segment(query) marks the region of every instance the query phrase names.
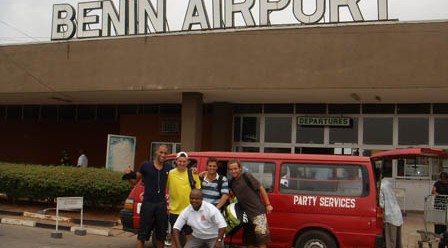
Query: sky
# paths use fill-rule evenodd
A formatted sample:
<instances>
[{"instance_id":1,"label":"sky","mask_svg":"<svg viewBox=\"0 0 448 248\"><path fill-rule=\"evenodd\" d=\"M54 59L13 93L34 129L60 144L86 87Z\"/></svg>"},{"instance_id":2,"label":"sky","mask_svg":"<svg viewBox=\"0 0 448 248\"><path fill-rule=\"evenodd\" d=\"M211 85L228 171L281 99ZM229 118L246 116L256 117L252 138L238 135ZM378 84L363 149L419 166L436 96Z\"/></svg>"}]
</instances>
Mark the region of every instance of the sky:
<instances>
[{"instance_id":1,"label":"sky","mask_svg":"<svg viewBox=\"0 0 448 248\"><path fill-rule=\"evenodd\" d=\"M92 0L0 0L0 45L45 42L51 41L52 18L53 4L71 4L76 10L78 2L92 2ZM389 19L397 19L400 21L419 21L442 20L448 20L448 0L388 0L388 11ZM181 30L189 0L166 0L167 6L167 18L170 31L177 31ZM315 0L290 0L290 2L285 10L274 12L270 15L271 25L292 24L300 24L294 17L291 6L293 1L303 1L305 12L314 9ZM377 0L359 0L358 4L365 21L377 19ZM340 21L353 21L347 10L341 8L341 14ZM211 0L204 0L206 7L210 19L212 19ZM252 12L258 25L258 4L256 3ZM326 18L328 19L328 0L326 0L327 6ZM242 26L241 22L236 17L237 25ZM151 0L155 6L157 0ZM241 0L233 0L236 2L241 2ZM120 0L112 0L116 3Z\"/></svg>"}]
</instances>

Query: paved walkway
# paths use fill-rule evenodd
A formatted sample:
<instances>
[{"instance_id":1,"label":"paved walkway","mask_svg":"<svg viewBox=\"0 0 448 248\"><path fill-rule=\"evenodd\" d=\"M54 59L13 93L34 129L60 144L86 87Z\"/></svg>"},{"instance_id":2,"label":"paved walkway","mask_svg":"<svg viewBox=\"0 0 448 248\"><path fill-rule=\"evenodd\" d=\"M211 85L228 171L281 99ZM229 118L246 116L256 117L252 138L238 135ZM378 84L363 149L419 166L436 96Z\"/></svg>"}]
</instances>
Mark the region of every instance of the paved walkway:
<instances>
[{"instance_id":1,"label":"paved walkway","mask_svg":"<svg viewBox=\"0 0 448 248\"><path fill-rule=\"evenodd\" d=\"M425 230L425 223L424 218L422 212L412 212L408 211L404 217L404 224L402 228L403 242L403 248L418 248L418 242L421 238L419 233L417 233L417 230ZM85 227L90 229L90 233L108 236L132 236L133 234L127 232L123 232L119 224L112 227L106 227L92 226L86 225ZM40 223L50 223L54 224L54 220L45 220L34 218L31 216L14 216L2 214L0 212L0 219L17 219L26 224L25 220L33 220ZM111 222L117 221L117 217L115 213L109 216ZM73 227L73 225L68 223L63 221L59 225L67 225L69 229ZM427 224L428 231L433 231L433 224ZM106 220L107 216L105 215L100 217L102 220ZM432 247L437 248L437 244L438 243L434 242ZM425 243L423 247L429 247Z\"/></svg>"},{"instance_id":2,"label":"paved walkway","mask_svg":"<svg viewBox=\"0 0 448 248\"><path fill-rule=\"evenodd\" d=\"M418 248L418 240L422 240L419 233L417 233L417 230L425 230L425 222L424 217L422 212L407 212L404 217L404 223L402 228L403 242L403 248ZM434 225L430 223L427 226L427 231L434 232ZM437 248L437 242L433 242L432 247ZM424 242L423 247L429 247Z\"/></svg>"}]
</instances>

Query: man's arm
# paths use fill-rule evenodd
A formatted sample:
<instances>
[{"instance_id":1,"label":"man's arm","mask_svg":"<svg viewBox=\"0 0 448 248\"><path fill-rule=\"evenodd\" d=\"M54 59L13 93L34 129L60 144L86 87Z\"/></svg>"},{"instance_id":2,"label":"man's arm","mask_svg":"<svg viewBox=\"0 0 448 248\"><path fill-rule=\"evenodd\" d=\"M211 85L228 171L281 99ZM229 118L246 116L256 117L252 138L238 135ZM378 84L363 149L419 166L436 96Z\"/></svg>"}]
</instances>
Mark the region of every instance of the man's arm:
<instances>
[{"instance_id":1,"label":"man's arm","mask_svg":"<svg viewBox=\"0 0 448 248\"><path fill-rule=\"evenodd\" d=\"M128 166L125 171L125 173L122 177L122 180L126 180L133 185L137 184L141 179L142 178L142 174L139 172L136 173L132 171L131 166L132 165L128 165Z\"/></svg>"},{"instance_id":2,"label":"man's arm","mask_svg":"<svg viewBox=\"0 0 448 248\"><path fill-rule=\"evenodd\" d=\"M216 206L219 209L221 209L222 205L223 207L224 205L227 201L229 196L227 195L229 194L222 194L221 198L220 199L220 200Z\"/></svg>"},{"instance_id":3,"label":"man's arm","mask_svg":"<svg viewBox=\"0 0 448 248\"><path fill-rule=\"evenodd\" d=\"M270 201L267 193L263 186L260 184L259 190L264 201L266 205L265 204L267 212L269 213L273 211L273 208L271 204L270 205Z\"/></svg>"},{"instance_id":4,"label":"man's arm","mask_svg":"<svg viewBox=\"0 0 448 248\"><path fill-rule=\"evenodd\" d=\"M218 236L215 246L217 248L221 248L223 243L223 240L226 229L226 227L223 227L218 229Z\"/></svg>"},{"instance_id":5,"label":"man's arm","mask_svg":"<svg viewBox=\"0 0 448 248\"><path fill-rule=\"evenodd\" d=\"M180 230L179 230L175 228L173 228L173 241L175 245L175 247L183 247L181 246L180 237Z\"/></svg>"}]
</instances>

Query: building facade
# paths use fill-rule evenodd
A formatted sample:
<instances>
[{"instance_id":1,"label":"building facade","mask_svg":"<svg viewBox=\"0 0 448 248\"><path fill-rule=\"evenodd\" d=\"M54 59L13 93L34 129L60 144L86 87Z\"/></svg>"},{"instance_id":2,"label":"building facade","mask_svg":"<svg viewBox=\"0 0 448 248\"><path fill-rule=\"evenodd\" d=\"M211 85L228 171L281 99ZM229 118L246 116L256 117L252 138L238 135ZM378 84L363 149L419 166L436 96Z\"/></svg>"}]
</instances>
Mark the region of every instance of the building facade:
<instances>
[{"instance_id":1,"label":"building facade","mask_svg":"<svg viewBox=\"0 0 448 248\"><path fill-rule=\"evenodd\" d=\"M238 151L369 155L377 151L414 146L448 149L448 60L448 21L418 22L378 22L272 27L184 32L98 39L72 40L35 44L0 46L0 132L3 141L0 145L0 161L57 164L62 149L70 149L75 160L77 148L87 149L90 165L101 167L105 165L107 134L134 135L137 141L135 157L136 167L151 155L151 142L167 142L181 144L182 149L188 151L213 150L233 150ZM429 166L419 174L401 169L396 165L390 171L390 176L402 181L415 178L424 179L426 192L443 165Z\"/></svg>"}]
</instances>

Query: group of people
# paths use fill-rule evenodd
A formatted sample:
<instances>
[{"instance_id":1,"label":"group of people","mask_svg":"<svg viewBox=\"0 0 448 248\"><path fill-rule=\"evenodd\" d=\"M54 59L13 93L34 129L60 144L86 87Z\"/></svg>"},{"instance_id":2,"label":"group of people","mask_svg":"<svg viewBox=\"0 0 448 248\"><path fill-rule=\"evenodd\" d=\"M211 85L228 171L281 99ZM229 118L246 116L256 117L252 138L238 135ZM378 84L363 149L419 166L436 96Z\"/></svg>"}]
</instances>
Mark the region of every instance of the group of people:
<instances>
[{"instance_id":1,"label":"group of people","mask_svg":"<svg viewBox=\"0 0 448 248\"><path fill-rule=\"evenodd\" d=\"M175 160L176 166L173 170L170 165L164 162L169 150L166 145L161 145L156 149L154 161L146 161L141 164L137 173L135 182L142 180L144 184L144 192L142 196L142 204L140 214L140 225L137 237L137 248L143 248L145 241L149 240L151 232L154 229L158 248L164 247L169 221L172 228L172 247L181 247L180 234L185 235L187 241L184 247L222 247L227 224L222 215L221 210L227 202L231 191L238 198L238 202L245 211L250 222L243 226L244 230L244 242L249 247L265 247L270 240L266 214L273 210L265 189L251 173L245 173L244 178L242 166L239 161L230 161L227 167L232 178L228 180L225 176L218 173L218 161L214 158L209 158L207 162L207 171L198 174L197 168L188 169L189 158L187 152L179 152ZM167 190L169 194L169 215L166 214L167 206L167 201L165 197ZM250 190L253 186L257 190ZM128 169L127 174L132 172Z\"/></svg>"},{"instance_id":2,"label":"group of people","mask_svg":"<svg viewBox=\"0 0 448 248\"><path fill-rule=\"evenodd\" d=\"M80 167L85 168L88 166L88 159L86 153L84 149L80 149L79 152L79 158L78 156L76 167ZM60 161L61 165L70 166L72 166L71 159L69 153L67 149L63 149Z\"/></svg>"}]
</instances>

